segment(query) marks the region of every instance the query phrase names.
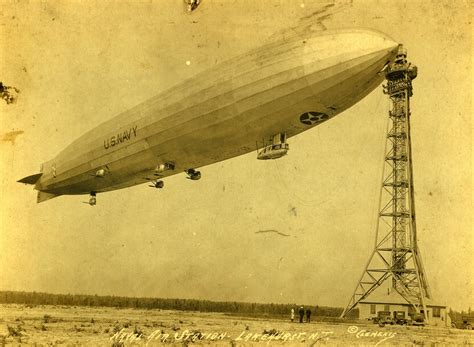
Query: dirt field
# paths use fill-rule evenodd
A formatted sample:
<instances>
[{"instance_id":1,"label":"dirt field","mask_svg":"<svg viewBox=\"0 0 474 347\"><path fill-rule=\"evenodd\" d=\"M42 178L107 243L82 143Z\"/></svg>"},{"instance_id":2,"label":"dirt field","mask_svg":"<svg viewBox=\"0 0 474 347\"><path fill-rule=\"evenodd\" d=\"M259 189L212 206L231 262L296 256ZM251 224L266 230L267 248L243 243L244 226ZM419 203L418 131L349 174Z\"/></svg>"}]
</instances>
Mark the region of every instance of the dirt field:
<instances>
[{"instance_id":1,"label":"dirt field","mask_svg":"<svg viewBox=\"0 0 474 347\"><path fill-rule=\"evenodd\" d=\"M288 346L298 345L300 346L322 344L335 345L474 345L474 332L448 328L391 326L381 328L376 325L363 322L355 324L294 323L277 320L269 320L235 317L222 314L157 310L145 310L56 306L48 306L0 305L0 345L6 344L51 345L61 344L72 345L147 345L152 346L165 345L169 346L198 345L229 346L283 345Z\"/></svg>"}]
</instances>

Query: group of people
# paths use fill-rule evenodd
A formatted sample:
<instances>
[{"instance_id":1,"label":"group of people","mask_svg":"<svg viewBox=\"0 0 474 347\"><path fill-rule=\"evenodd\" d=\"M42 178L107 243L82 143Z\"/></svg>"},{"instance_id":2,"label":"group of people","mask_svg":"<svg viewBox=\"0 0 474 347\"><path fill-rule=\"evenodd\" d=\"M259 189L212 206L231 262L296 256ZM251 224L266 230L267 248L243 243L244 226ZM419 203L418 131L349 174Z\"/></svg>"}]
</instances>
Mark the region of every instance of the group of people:
<instances>
[{"instance_id":1,"label":"group of people","mask_svg":"<svg viewBox=\"0 0 474 347\"><path fill-rule=\"evenodd\" d=\"M312 313L310 308L308 308L305 310L303 306L300 306L299 310L298 308L299 319L299 323L303 323L304 316L306 315L306 321L308 324L311 320L311 315ZM293 322L295 318L295 310L293 307L291 310L291 322Z\"/></svg>"}]
</instances>

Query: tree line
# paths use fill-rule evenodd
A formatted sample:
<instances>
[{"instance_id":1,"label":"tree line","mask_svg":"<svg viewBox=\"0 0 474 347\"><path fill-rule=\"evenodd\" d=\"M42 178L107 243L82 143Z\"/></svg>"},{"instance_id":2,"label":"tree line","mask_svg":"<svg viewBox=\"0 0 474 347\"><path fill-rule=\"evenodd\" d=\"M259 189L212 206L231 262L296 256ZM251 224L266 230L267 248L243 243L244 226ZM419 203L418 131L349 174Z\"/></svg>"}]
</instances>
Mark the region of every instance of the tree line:
<instances>
[{"instance_id":1,"label":"tree line","mask_svg":"<svg viewBox=\"0 0 474 347\"><path fill-rule=\"evenodd\" d=\"M56 294L37 292L9 291L0 291L0 303L7 304L42 305L50 305L106 307L146 309L179 310L184 311L216 312L257 316L288 317L292 307L297 311L298 307L292 304L274 304L238 302L231 302L227 301L223 302L204 300L169 298L128 297L116 296L107 296L72 294ZM339 317L342 312L343 308L309 305L302 305L306 308L310 308L313 316L330 317ZM355 309L348 318L356 318L359 312Z\"/></svg>"}]
</instances>

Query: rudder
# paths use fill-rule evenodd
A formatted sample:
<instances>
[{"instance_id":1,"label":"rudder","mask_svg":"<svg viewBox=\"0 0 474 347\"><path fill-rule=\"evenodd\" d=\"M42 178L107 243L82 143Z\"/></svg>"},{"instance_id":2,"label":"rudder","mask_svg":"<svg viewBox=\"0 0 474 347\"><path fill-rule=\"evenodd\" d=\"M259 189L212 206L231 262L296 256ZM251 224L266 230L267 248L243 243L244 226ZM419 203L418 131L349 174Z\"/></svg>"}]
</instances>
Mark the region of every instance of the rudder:
<instances>
[{"instance_id":1,"label":"rudder","mask_svg":"<svg viewBox=\"0 0 474 347\"><path fill-rule=\"evenodd\" d=\"M54 198L58 196L60 196L60 194L53 194L40 191L38 191L37 199L37 203L38 203L49 200L50 199Z\"/></svg>"}]
</instances>

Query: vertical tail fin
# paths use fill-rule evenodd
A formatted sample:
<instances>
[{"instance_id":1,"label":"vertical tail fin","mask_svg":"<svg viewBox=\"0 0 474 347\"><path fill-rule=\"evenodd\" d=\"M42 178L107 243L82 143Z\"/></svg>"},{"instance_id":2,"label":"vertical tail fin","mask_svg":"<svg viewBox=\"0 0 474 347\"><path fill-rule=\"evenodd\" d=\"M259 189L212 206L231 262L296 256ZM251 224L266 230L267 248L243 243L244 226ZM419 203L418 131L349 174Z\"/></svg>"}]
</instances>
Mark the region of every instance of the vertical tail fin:
<instances>
[{"instance_id":1,"label":"vertical tail fin","mask_svg":"<svg viewBox=\"0 0 474 347\"><path fill-rule=\"evenodd\" d=\"M37 199L37 203L38 203L54 198L61 195L57 194L53 194L40 191L38 191Z\"/></svg>"},{"instance_id":2,"label":"vertical tail fin","mask_svg":"<svg viewBox=\"0 0 474 347\"><path fill-rule=\"evenodd\" d=\"M31 175L23 178L17 181L20 183L35 185L44 173L39 173L37 174ZM37 198L37 203L38 203L51 199L60 195L61 194L55 194L38 191Z\"/></svg>"}]
</instances>

